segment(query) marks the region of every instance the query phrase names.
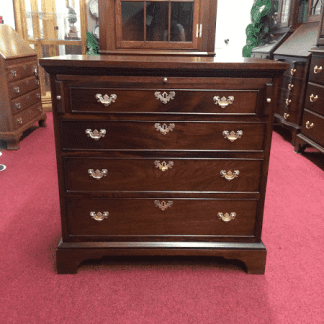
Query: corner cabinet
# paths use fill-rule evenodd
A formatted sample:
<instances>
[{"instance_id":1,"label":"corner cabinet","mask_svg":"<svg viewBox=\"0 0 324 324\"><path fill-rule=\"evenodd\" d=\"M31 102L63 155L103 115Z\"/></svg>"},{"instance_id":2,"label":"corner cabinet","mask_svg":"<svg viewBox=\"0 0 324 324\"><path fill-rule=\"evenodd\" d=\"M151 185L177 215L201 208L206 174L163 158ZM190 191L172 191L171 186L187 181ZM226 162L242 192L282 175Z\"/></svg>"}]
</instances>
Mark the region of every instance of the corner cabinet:
<instances>
[{"instance_id":1,"label":"corner cabinet","mask_svg":"<svg viewBox=\"0 0 324 324\"><path fill-rule=\"evenodd\" d=\"M41 59L40 63L51 76L54 121L62 226L62 240L57 249L57 269L59 273L75 273L79 264L84 260L116 255L177 256L215 256L241 260L246 266L248 273L265 273L266 249L261 240L261 236L272 129L273 111L280 76L289 65L280 62L254 59L240 59L232 61L220 61L211 57L186 57L107 55L96 56L69 56Z\"/></svg>"},{"instance_id":2,"label":"corner cabinet","mask_svg":"<svg viewBox=\"0 0 324 324\"><path fill-rule=\"evenodd\" d=\"M151 1L141 0L137 1L121 0L104 0L99 2L100 50L100 54L142 54L149 55L153 54L184 55L215 56L214 48L216 24L216 14L217 0L193 0L175 1L171 0Z\"/></svg>"}]
</instances>

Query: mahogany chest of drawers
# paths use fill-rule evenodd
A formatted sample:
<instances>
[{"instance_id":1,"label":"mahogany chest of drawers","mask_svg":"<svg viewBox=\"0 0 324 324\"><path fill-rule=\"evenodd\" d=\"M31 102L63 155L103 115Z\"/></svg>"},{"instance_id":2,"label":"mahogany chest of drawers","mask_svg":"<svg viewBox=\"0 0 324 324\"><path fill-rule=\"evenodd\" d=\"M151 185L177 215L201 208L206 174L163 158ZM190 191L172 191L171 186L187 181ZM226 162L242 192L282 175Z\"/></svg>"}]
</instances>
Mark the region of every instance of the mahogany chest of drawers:
<instances>
[{"instance_id":1,"label":"mahogany chest of drawers","mask_svg":"<svg viewBox=\"0 0 324 324\"><path fill-rule=\"evenodd\" d=\"M6 25L0 25L0 98L0 113L1 117L0 122L0 139L7 141L7 150L14 150L19 149L18 143L20 138L24 131L31 127L35 122L39 122L39 126L45 126L46 115L43 111L41 101L41 93L39 83L37 54L28 44L24 42L16 32L10 27Z\"/></svg>"},{"instance_id":2,"label":"mahogany chest of drawers","mask_svg":"<svg viewBox=\"0 0 324 324\"><path fill-rule=\"evenodd\" d=\"M51 76L54 121L62 224L62 240L57 249L57 273L75 273L79 264L84 260L116 255L167 255L216 256L243 261L249 273L265 273L266 250L261 240L261 233L272 129L273 111L273 100L276 96L280 76L287 67L286 63L254 59L241 59L231 62L222 62L210 57L187 57L183 58L116 56L64 56L44 59L39 62Z\"/></svg>"},{"instance_id":3,"label":"mahogany chest of drawers","mask_svg":"<svg viewBox=\"0 0 324 324\"><path fill-rule=\"evenodd\" d=\"M324 73L323 69L324 65L324 51L322 50L314 49L311 58L310 69L307 87L301 133L297 135L295 146L295 152L303 152L307 146L312 146L324 153Z\"/></svg>"},{"instance_id":4,"label":"mahogany chest of drawers","mask_svg":"<svg viewBox=\"0 0 324 324\"><path fill-rule=\"evenodd\" d=\"M291 136L291 143L294 147L296 139L296 135L301 131L305 98L306 94L307 81L311 55L310 50L316 43L316 40L318 32L318 22L311 22L313 23L302 24L274 53L274 59L289 63L289 68L284 74L279 86L279 93L274 115L277 123L290 132Z\"/></svg>"}]
</instances>

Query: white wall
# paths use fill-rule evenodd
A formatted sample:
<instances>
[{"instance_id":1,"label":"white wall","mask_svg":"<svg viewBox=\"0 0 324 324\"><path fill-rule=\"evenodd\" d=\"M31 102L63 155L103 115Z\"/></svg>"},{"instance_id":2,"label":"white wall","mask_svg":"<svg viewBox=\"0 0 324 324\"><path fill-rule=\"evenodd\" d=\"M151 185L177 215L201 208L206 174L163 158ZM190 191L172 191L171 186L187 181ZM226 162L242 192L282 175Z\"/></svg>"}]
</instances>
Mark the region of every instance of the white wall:
<instances>
[{"instance_id":1,"label":"white wall","mask_svg":"<svg viewBox=\"0 0 324 324\"><path fill-rule=\"evenodd\" d=\"M254 0L218 0L216 30L216 38L215 47L217 56L223 55L242 56L242 49L246 42L246 37L245 30L247 26L251 22L250 13ZM224 41L225 39L229 39L229 43L227 46Z\"/></svg>"},{"instance_id":2,"label":"white wall","mask_svg":"<svg viewBox=\"0 0 324 324\"><path fill-rule=\"evenodd\" d=\"M14 11L13 6L13 0L0 0L0 16L2 16L5 24L10 26L15 29Z\"/></svg>"}]
</instances>

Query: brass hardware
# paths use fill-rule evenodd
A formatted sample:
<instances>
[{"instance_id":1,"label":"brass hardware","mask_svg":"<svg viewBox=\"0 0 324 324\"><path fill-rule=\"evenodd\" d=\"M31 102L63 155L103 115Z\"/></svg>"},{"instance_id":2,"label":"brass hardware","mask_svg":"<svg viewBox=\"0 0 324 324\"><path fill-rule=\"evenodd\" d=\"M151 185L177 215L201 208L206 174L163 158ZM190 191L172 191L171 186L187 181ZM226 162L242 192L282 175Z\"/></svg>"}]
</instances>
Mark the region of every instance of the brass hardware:
<instances>
[{"instance_id":1,"label":"brass hardware","mask_svg":"<svg viewBox=\"0 0 324 324\"><path fill-rule=\"evenodd\" d=\"M22 118L17 118L17 122L20 124L24 123L23 122Z\"/></svg>"},{"instance_id":2,"label":"brass hardware","mask_svg":"<svg viewBox=\"0 0 324 324\"><path fill-rule=\"evenodd\" d=\"M160 210L164 211L168 208L172 206L173 202L172 201L168 201L167 203L164 201L163 200L160 204L159 200L155 200L154 203L154 205L160 209Z\"/></svg>"},{"instance_id":3,"label":"brass hardware","mask_svg":"<svg viewBox=\"0 0 324 324\"><path fill-rule=\"evenodd\" d=\"M214 102L217 106L217 104L223 108L223 109L227 107L228 105L232 104L234 100L234 96L229 96L227 100L225 96L224 95L221 99L219 96L214 96L216 97L213 97Z\"/></svg>"},{"instance_id":4,"label":"brass hardware","mask_svg":"<svg viewBox=\"0 0 324 324\"><path fill-rule=\"evenodd\" d=\"M95 220L100 222L104 220L106 218L108 218L109 212L105 211L103 213L99 212L97 213L93 211L91 213L90 211L90 216Z\"/></svg>"},{"instance_id":5,"label":"brass hardware","mask_svg":"<svg viewBox=\"0 0 324 324\"><path fill-rule=\"evenodd\" d=\"M40 93L37 93L35 94L36 98L40 99L41 97Z\"/></svg>"},{"instance_id":6,"label":"brass hardware","mask_svg":"<svg viewBox=\"0 0 324 324\"><path fill-rule=\"evenodd\" d=\"M318 67L317 64L314 68L314 73L317 74L321 73L322 69L322 66Z\"/></svg>"},{"instance_id":7,"label":"brass hardware","mask_svg":"<svg viewBox=\"0 0 324 324\"><path fill-rule=\"evenodd\" d=\"M93 169L88 169L88 172L90 176L97 180L99 180L105 176L107 176L108 170L106 169L102 169L101 171L97 169L95 172Z\"/></svg>"},{"instance_id":8,"label":"brass hardware","mask_svg":"<svg viewBox=\"0 0 324 324\"><path fill-rule=\"evenodd\" d=\"M16 103L15 104L16 108L19 109L21 108L21 104L18 102Z\"/></svg>"},{"instance_id":9,"label":"brass hardware","mask_svg":"<svg viewBox=\"0 0 324 324\"><path fill-rule=\"evenodd\" d=\"M163 77L163 82L166 83L167 83L168 79L165 77L164 79Z\"/></svg>"},{"instance_id":10,"label":"brass hardware","mask_svg":"<svg viewBox=\"0 0 324 324\"><path fill-rule=\"evenodd\" d=\"M56 98L58 101L61 100L61 96L57 95L59 96L56 96Z\"/></svg>"},{"instance_id":11,"label":"brass hardware","mask_svg":"<svg viewBox=\"0 0 324 324\"><path fill-rule=\"evenodd\" d=\"M223 177L229 181L233 180L234 178L238 177L239 173L240 174L239 170L234 170L234 172L233 172L230 170L226 172L226 170L221 170L220 173L222 177Z\"/></svg>"},{"instance_id":12,"label":"brass hardware","mask_svg":"<svg viewBox=\"0 0 324 324\"><path fill-rule=\"evenodd\" d=\"M290 71L291 75L294 75L296 71L296 69L291 69Z\"/></svg>"},{"instance_id":13,"label":"brass hardware","mask_svg":"<svg viewBox=\"0 0 324 324\"><path fill-rule=\"evenodd\" d=\"M170 91L168 95L167 92L163 92L162 94L158 91L157 90L154 94L154 95L158 101L159 99L163 104L167 104L169 102L174 99L175 95L175 93L174 91Z\"/></svg>"},{"instance_id":14,"label":"brass hardware","mask_svg":"<svg viewBox=\"0 0 324 324\"><path fill-rule=\"evenodd\" d=\"M202 24L197 24L196 27L196 38L201 38L202 36Z\"/></svg>"},{"instance_id":15,"label":"brass hardware","mask_svg":"<svg viewBox=\"0 0 324 324\"><path fill-rule=\"evenodd\" d=\"M154 125L157 131L159 131L164 135L165 135L171 131L175 128L175 124L171 123L168 127L166 124L163 124L161 127L160 123L155 123L155 125Z\"/></svg>"},{"instance_id":16,"label":"brass hardware","mask_svg":"<svg viewBox=\"0 0 324 324\"><path fill-rule=\"evenodd\" d=\"M95 129L93 132L91 129L86 129L85 132L88 136L89 137L90 137L96 141L98 141L101 137L105 137L106 131L105 129L101 129L99 133L98 130Z\"/></svg>"},{"instance_id":17,"label":"brass hardware","mask_svg":"<svg viewBox=\"0 0 324 324\"><path fill-rule=\"evenodd\" d=\"M35 82L38 86L39 84L40 83L38 79L36 79Z\"/></svg>"},{"instance_id":18,"label":"brass hardware","mask_svg":"<svg viewBox=\"0 0 324 324\"><path fill-rule=\"evenodd\" d=\"M223 134L224 138L226 138L230 141L233 142L239 138L241 138L243 134L243 131L242 130L238 130L236 133L233 131L230 132L226 130L224 130L222 134Z\"/></svg>"},{"instance_id":19,"label":"brass hardware","mask_svg":"<svg viewBox=\"0 0 324 324\"><path fill-rule=\"evenodd\" d=\"M267 98L267 102L270 103L271 102L271 98Z\"/></svg>"},{"instance_id":20,"label":"brass hardware","mask_svg":"<svg viewBox=\"0 0 324 324\"><path fill-rule=\"evenodd\" d=\"M160 169L163 172L167 171L170 167L170 170L174 164L174 163L175 162L171 161L167 163L164 160L161 164L160 161L155 160L157 161L154 162L155 167Z\"/></svg>"},{"instance_id":21,"label":"brass hardware","mask_svg":"<svg viewBox=\"0 0 324 324\"><path fill-rule=\"evenodd\" d=\"M110 97L106 94L102 97L102 95L100 94L96 94L96 96L95 96L98 102L102 103L105 106L109 106L110 104L115 102L117 98L117 95L116 94L112 94Z\"/></svg>"},{"instance_id":22,"label":"brass hardware","mask_svg":"<svg viewBox=\"0 0 324 324\"><path fill-rule=\"evenodd\" d=\"M14 78L15 76L16 78L17 74L16 70L11 70L11 73Z\"/></svg>"},{"instance_id":23,"label":"brass hardware","mask_svg":"<svg viewBox=\"0 0 324 324\"><path fill-rule=\"evenodd\" d=\"M314 127L314 123L310 123L310 121L307 121L306 124L306 128L309 129L313 128Z\"/></svg>"},{"instance_id":24,"label":"brass hardware","mask_svg":"<svg viewBox=\"0 0 324 324\"><path fill-rule=\"evenodd\" d=\"M229 222L230 221L236 217L236 213L235 212L231 212L230 214L226 212L224 215L222 212L219 212L218 215L219 218L225 222Z\"/></svg>"},{"instance_id":25,"label":"brass hardware","mask_svg":"<svg viewBox=\"0 0 324 324\"><path fill-rule=\"evenodd\" d=\"M283 119L288 119L289 115L290 116L288 113L284 113L283 117L285 118Z\"/></svg>"},{"instance_id":26,"label":"brass hardware","mask_svg":"<svg viewBox=\"0 0 324 324\"><path fill-rule=\"evenodd\" d=\"M39 76L37 66L38 65L34 65L33 68L34 70L34 74L37 78Z\"/></svg>"},{"instance_id":27,"label":"brass hardware","mask_svg":"<svg viewBox=\"0 0 324 324\"><path fill-rule=\"evenodd\" d=\"M20 88L18 87L14 87L13 89L15 93L19 93L20 92Z\"/></svg>"},{"instance_id":28,"label":"brass hardware","mask_svg":"<svg viewBox=\"0 0 324 324\"><path fill-rule=\"evenodd\" d=\"M287 98L285 102L288 107L291 102L291 100Z\"/></svg>"},{"instance_id":29,"label":"brass hardware","mask_svg":"<svg viewBox=\"0 0 324 324\"><path fill-rule=\"evenodd\" d=\"M288 90L291 91L294 86L293 84L288 84Z\"/></svg>"},{"instance_id":30,"label":"brass hardware","mask_svg":"<svg viewBox=\"0 0 324 324\"><path fill-rule=\"evenodd\" d=\"M314 102L317 101L318 97L318 95L314 96L312 93L310 96L310 102Z\"/></svg>"}]
</instances>

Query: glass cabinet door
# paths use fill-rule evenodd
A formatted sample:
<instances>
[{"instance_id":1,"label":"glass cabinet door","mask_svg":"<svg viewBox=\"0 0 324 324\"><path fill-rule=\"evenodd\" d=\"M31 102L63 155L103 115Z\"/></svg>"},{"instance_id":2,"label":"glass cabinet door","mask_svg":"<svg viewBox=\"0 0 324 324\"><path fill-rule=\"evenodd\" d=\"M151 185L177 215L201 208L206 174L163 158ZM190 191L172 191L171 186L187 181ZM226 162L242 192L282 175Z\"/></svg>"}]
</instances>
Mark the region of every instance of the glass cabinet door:
<instances>
[{"instance_id":1,"label":"glass cabinet door","mask_svg":"<svg viewBox=\"0 0 324 324\"><path fill-rule=\"evenodd\" d=\"M197 48L198 44L198 39L200 31L199 19L199 0L152 0L148 1L126 0L117 0L116 30L117 34L117 48L165 49L188 49Z\"/></svg>"},{"instance_id":2,"label":"glass cabinet door","mask_svg":"<svg viewBox=\"0 0 324 324\"><path fill-rule=\"evenodd\" d=\"M276 15L276 19L278 24L281 28L286 27L288 27L289 22L289 18L291 6L291 0L283 0L279 1L274 1L278 3L276 7L278 8L278 10L275 15Z\"/></svg>"}]
</instances>

